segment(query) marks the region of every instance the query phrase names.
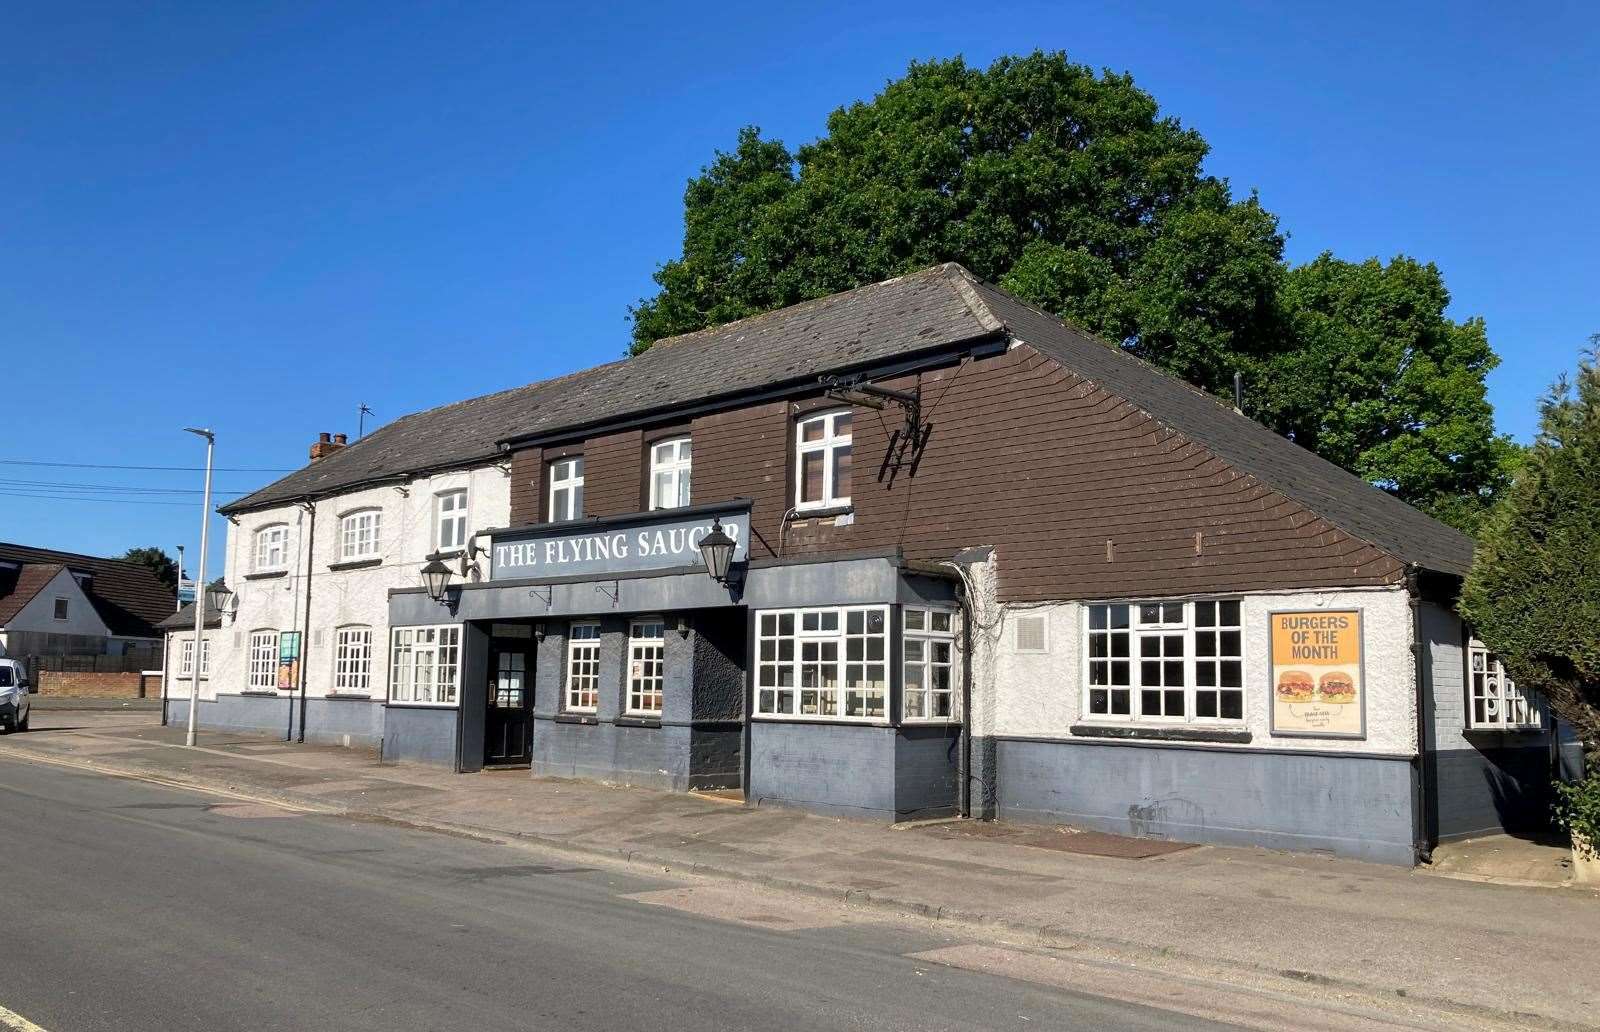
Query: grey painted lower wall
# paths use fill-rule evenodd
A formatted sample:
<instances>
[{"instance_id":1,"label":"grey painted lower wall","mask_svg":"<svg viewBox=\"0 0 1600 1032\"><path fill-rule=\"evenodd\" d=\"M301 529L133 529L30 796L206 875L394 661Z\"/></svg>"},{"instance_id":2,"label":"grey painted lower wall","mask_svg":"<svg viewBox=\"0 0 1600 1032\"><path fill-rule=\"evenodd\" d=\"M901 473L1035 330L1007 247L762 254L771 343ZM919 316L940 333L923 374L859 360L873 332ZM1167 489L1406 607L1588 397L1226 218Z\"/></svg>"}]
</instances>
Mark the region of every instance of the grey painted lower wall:
<instances>
[{"instance_id":1,"label":"grey painted lower wall","mask_svg":"<svg viewBox=\"0 0 1600 1032\"><path fill-rule=\"evenodd\" d=\"M954 812L956 805L956 752L949 744L955 734L942 728L906 730L891 727L838 725L801 722L757 721L751 725L749 801L759 804L773 803L840 815L892 820Z\"/></svg>"},{"instance_id":2,"label":"grey painted lower wall","mask_svg":"<svg viewBox=\"0 0 1600 1032\"><path fill-rule=\"evenodd\" d=\"M1436 775L1437 824L1440 840L1478 835L1546 830L1550 824L1551 782L1554 776L1549 734L1517 734L1491 733L1471 736L1482 740L1474 747L1437 751L1433 758Z\"/></svg>"},{"instance_id":3,"label":"grey painted lower wall","mask_svg":"<svg viewBox=\"0 0 1600 1032\"><path fill-rule=\"evenodd\" d=\"M998 781L997 809L1001 819L1068 823L1121 834L1184 841L1323 851L1366 860L1410 866L1415 862L1412 805L1413 765L1407 757L1385 758L1143 745L1008 739L995 740Z\"/></svg>"},{"instance_id":4,"label":"grey painted lower wall","mask_svg":"<svg viewBox=\"0 0 1600 1032\"><path fill-rule=\"evenodd\" d=\"M437 707L391 707L385 709L383 731L383 759L388 760L454 766L456 758L457 712L455 708Z\"/></svg>"},{"instance_id":5,"label":"grey painted lower wall","mask_svg":"<svg viewBox=\"0 0 1600 1032\"><path fill-rule=\"evenodd\" d=\"M200 699L196 707L196 725L201 728L255 732L283 736L289 732L290 699L286 696L251 696L219 694L215 700ZM187 722L189 703L187 698L166 699L168 724L183 725Z\"/></svg>"},{"instance_id":6,"label":"grey painted lower wall","mask_svg":"<svg viewBox=\"0 0 1600 1032\"><path fill-rule=\"evenodd\" d=\"M586 779L679 791L695 787L690 780L691 730L684 726L640 727L622 726L606 721L590 724L568 723L546 718L536 718L533 736L533 771L535 775Z\"/></svg>"}]
</instances>

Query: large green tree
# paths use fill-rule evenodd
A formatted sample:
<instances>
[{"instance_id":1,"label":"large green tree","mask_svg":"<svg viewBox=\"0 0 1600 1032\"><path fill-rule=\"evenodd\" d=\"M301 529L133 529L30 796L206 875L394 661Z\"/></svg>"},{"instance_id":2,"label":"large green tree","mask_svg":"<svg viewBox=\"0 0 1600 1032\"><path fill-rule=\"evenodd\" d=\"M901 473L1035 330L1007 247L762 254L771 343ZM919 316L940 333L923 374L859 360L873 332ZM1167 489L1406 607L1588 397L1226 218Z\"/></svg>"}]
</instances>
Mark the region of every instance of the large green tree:
<instances>
[{"instance_id":1,"label":"large green tree","mask_svg":"<svg viewBox=\"0 0 1600 1032\"><path fill-rule=\"evenodd\" d=\"M750 128L690 182L685 194L683 253L656 271L657 293L632 307L635 352L660 339L851 288L950 260L1217 394L1228 394L1234 372L1245 374L1250 414L1408 500L1468 529L1503 478L1510 446L1495 437L1482 379L1495 362L1480 322L1452 323L1443 314L1448 299L1437 270L1408 259L1352 264L1325 257L1292 272L1284 266L1277 220L1254 197L1235 199L1227 182L1204 173L1205 140L1168 115L1127 75L1093 71L1058 53L1036 53L973 69L960 59L915 63L876 97L833 112L825 136L794 151Z\"/></svg>"},{"instance_id":2,"label":"large green tree","mask_svg":"<svg viewBox=\"0 0 1600 1032\"><path fill-rule=\"evenodd\" d=\"M166 587L176 590L178 579L177 563L158 547L130 548L121 558L124 560L148 567L154 572L158 580Z\"/></svg>"},{"instance_id":3,"label":"large green tree","mask_svg":"<svg viewBox=\"0 0 1600 1032\"><path fill-rule=\"evenodd\" d=\"M1578 732L1593 762L1600 762L1600 517L1600 368L1592 352L1581 363L1575 383L1560 382L1543 403L1540 431L1507 491L1485 520L1473 568L1463 590L1460 609L1520 685L1538 690ZM1600 348L1600 335L1591 341Z\"/></svg>"}]
</instances>

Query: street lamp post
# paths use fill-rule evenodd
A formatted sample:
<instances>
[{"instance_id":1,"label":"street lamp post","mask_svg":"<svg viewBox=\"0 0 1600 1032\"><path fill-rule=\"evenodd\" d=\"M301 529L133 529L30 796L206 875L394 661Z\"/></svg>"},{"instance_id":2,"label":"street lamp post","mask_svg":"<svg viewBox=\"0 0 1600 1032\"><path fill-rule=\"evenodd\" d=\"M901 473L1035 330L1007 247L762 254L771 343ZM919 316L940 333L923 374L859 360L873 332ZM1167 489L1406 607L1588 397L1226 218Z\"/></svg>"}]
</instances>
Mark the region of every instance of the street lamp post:
<instances>
[{"instance_id":1,"label":"street lamp post","mask_svg":"<svg viewBox=\"0 0 1600 1032\"><path fill-rule=\"evenodd\" d=\"M185 431L205 438L207 445L199 560L196 574L195 613L192 678L190 684L190 694L186 740L186 746L196 745L196 727L197 705L200 680L199 673L202 656L202 633L207 599L198 586L205 576L207 557L214 443L214 433L208 429L185 427Z\"/></svg>"}]
</instances>

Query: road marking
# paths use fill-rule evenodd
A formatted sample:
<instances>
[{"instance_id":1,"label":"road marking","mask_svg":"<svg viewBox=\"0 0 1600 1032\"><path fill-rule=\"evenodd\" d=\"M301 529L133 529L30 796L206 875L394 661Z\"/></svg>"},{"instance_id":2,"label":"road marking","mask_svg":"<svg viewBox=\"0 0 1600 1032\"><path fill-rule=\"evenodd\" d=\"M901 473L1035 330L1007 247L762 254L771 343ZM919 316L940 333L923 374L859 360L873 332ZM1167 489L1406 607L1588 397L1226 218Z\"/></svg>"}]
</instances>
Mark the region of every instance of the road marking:
<instances>
[{"instance_id":1,"label":"road marking","mask_svg":"<svg viewBox=\"0 0 1600 1032\"><path fill-rule=\"evenodd\" d=\"M48 1032L43 1027L0 1005L0 1024L17 1032Z\"/></svg>"}]
</instances>

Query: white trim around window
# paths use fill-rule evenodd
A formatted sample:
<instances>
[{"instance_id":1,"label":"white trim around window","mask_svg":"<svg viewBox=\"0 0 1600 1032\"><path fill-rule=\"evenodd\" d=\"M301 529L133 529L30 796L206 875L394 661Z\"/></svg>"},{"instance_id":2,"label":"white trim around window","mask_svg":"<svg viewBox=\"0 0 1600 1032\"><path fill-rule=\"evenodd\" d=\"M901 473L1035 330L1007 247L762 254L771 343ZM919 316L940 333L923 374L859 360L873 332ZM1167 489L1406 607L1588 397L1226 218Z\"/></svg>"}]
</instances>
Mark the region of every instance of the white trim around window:
<instances>
[{"instance_id":1,"label":"white trim around window","mask_svg":"<svg viewBox=\"0 0 1600 1032\"><path fill-rule=\"evenodd\" d=\"M887 719L888 679L888 606L856 606L757 611L757 667L756 716L770 719L827 720L881 723Z\"/></svg>"},{"instance_id":2,"label":"white trim around window","mask_svg":"<svg viewBox=\"0 0 1600 1032\"><path fill-rule=\"evenodd\" d=\"M853 412L849 409L838 409L807 416L796 421L795 508L800 510L849 505L851 501L851 478L853 431Z\"/></svg>"},{"instance_id":3,"label":"white trim around window","mask_svg":"<svg viewBox=\"0 0 1600 1032\"><path fill-rule=\"evenodd\" d=\"M1191 724L1237 726L1245 720L1242 606L1238 599L1096 603L1083 606L1082 716L1085 721L1149 724Z\"/></svg>"},{"instance_id":4,"label":"white trim around window","mask_svg":"<svg viewBox=\"0 0 1600 1032\"><path fill-rule=\"evenodd\" d=\"M253 572L270 572L287 569L288 563L288 524L279 523L261 527L254 534Z\"/></svg>"},{"instance_id":5,"label":"white trim around window","mask_svg":"<svg viewBox=\"0 0 1600 1032\"><path fill-rule=\"evenodd\" d=\"M438 492L434 497L434 539L436 550L441 552L464 549L466 542L468 519L468 492L466 487Z\"/></svg>"},{"instance_id":6,"label":"white trim around window","mask_svg":"<svg viewBox=\"0 0 1600 1032\"><path fill-rule=\"evenodd\" d=\"M382 511L376 508L367 508L344 514L340 519L340 561L351 561L378 557L381 551Z\"/></svg>"},{"instance_id":7,"label":"white trim around window","mask_svg":"<svg viewBox=\"0 0 1600 1032\"><path fill-rule=\"evenodd\" d=\"M948 609L907 606L902 609L902 721L913 723L929 722L944 723L960 719L960 702L955 686L960 669L957 657L956 640L959 618L956 612Z\"/></svg>"},{"instance_id":8,"label":"white trim around window","mask_svg":"<svg viewBox=\"0 0 1600 1032\"><path fill-rule=\"evenodd\" d=\"M279 632L275 630L258 630L251 632L249 640L247 685L250 691L277 691L277 677L279 658Z\"/></svg>"},{"instance_id":9,"label":"white trim around window","mask_svg":"<svg viewBox=\"0 0 1600 1032\"><path fill-rule=\"evenodd\" d=\"M566 712L583 713L595 713L598 707L601 625L596 622L585 621L570 624L568 639L566 682L563 695Z\"/></svg>"},{"instance_id":10,"label":"white trim around window","mask_svg":"<svg viewBox=\"0 0 1600 1032\"><path fill-rule=\"evenodd\" d=\"M1520 688L1507 673L1500 659L1476 638L1468 638L1468 696L1467 727L1473 730L1538 730L1543 726L1542 704L1538 695Z\"/></svg>"},{"instance_id":11,"label":"white trim around window","mask_svg":"<svg viewBox=\"0 0 1600 1032\"><path fill-rule=\"evenodd\" d=\"M460 667L460 625L455 625L392 628L391 635L390 678L388 701L392 704L453 707L457 703Z\"/></svg>"},{"instance_id":12,"label":"white trim around window","mask_svg":"<svg viewBox=\"0 0 1600 1032\"><path fill-rule=\"evenodd\" d=\"M690 505L692 456L690 436L682 436L653 443L650 448L650 471L649 510L678 508Z\"/></svg>"},{"instance_id":13,"label":"white trim around window","mask_svg":"<svg viewBox=\"0 0 1600 1032\"><path fill-rule=\"evenodd\" d=\"M548 468L548 522L565 522L579 519L583 517L584 457L580 455L551 461Z\"/></svg>"},{"instance_id":14,"label":"white trim around window","mask_svg":"<svg viewBox=\"0 0 1600 1032\"><path fill-rule=\"evenodd\" d=\"M364 624L339 627L336 632L333 693L343 695L369 695L371 687L372 643L372 629Z\"/></svg>"},{"instance_id":15,"label":"white trim around window","mask_svg":"<svg viewBox=\"0 0 1600 1032\"><path fill-rule=\"evenodd\" d=\"M658 716L663 712L664 688L665 624L661 617L652 616L631 620L629 630L629 657L626 714L639 716Z\"/></svg>"}]
</instances>

